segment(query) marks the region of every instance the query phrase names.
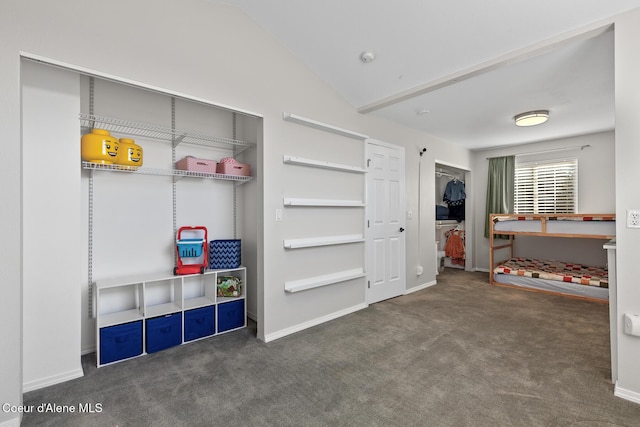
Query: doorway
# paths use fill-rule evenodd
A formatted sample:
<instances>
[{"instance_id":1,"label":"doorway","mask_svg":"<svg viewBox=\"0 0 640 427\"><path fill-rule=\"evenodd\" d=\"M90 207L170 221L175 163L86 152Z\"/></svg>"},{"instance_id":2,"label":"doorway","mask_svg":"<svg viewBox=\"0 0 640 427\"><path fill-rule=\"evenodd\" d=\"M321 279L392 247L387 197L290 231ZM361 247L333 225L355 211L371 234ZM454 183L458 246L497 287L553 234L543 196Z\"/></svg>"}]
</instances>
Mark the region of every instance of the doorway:
<instances>
[{"instance_id":1,"label":"doorway","mask_svg":"<svg viewBox=\"0 0 640 427\"><path fill-rule=\"evenodd\" d=\"M405 187L405 151L402 147L374 140L366 140L367 185L366 234L366 262L368 274L366 298L368 305L403 294L406 288L405 219L406 198Z\"/></svg>"},{"instance_id":2,"label":"doorway","mask_svg":"<svg viewBox=\"0 0 640 427\"><path fill-rule=\"evenodd\" d=\"M469 191L468 186L469 171L459 166L436 161L435 168L435 214L436 276L446 268L467 269L471 268L470 250L472 246L467 237L471 237L470 225L472 224L470 212L471 204L468 200ZM447 251L447 246L451 239L455 239L456 243L461 242L463 251L459 251L460 245L451 245L450 248L459 248L455 252Z\"/></svg>"}]
</instances>

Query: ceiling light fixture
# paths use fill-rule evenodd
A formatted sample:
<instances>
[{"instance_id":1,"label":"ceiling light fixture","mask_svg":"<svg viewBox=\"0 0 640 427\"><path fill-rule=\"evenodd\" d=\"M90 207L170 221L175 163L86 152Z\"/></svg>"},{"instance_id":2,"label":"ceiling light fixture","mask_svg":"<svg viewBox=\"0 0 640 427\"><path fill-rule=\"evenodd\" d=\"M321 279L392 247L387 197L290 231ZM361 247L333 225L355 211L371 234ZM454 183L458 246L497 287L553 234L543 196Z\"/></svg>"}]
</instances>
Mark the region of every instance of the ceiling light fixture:
<instances>
[{"instance_id":1,"label":"ceiling light fixture","mask_svg":"<svg viewBox=\"0 0 640 427\"><path fill-rule=\"evenodd\" d=\"M376 56L374 52L366 50L367 51L363 51L360 56L360 60L364 63L369 63L373 62Z\"/></svg>"},{"instance_id":2,"label":"ceiling light fixture","mask_svg":"<svg viewBox=\"0 0 640 427\"><path fill-rule=\"evenodd\" d=\"M514 117L515 124L522 127L538 125L543 123L547 121L549 117L549 110L537 110L519 114Z\"/></svg>"}]
</instances>

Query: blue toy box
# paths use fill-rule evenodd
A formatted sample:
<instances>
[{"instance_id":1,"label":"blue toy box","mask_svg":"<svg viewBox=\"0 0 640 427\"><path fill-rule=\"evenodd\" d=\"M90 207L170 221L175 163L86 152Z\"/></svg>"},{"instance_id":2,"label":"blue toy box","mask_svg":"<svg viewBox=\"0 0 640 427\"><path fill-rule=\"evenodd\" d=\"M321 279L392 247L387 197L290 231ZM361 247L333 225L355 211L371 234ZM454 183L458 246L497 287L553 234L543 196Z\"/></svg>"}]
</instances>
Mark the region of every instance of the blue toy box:
<instances>
[{"instance_id":1,"label":"blue toy box","mask_svg":"<svg viewBox=\"0 0 640 427\"><path fill-rule=\"evenodd\" d=\"M100 330L100 364L105 364L137 356L143 354L143 333L142 320L129 323L102 328Z\"/></svg>"},{"instance_id":2,"label":"blue toy box","mask_svg":"<svg viewBox=\"0 0 640 427\"><path fill-rule=\"evenodd\" d=\"M180 345L182 341L182 313L175 313L173 314L146 319L146 347L147 353L152 353L174 346Z\"/></svg>"},{"instance_id":3,"label":"blue toy box","mask_svg":"<svg viewBox=\"0 0 640 427\"><path fill-rule=\"evenodd\" d=\"M209 269L226 269L237 268L241 266L241 239L230 239L228 240L212 240L209 244Z\"/></svg>"}]
</instances>

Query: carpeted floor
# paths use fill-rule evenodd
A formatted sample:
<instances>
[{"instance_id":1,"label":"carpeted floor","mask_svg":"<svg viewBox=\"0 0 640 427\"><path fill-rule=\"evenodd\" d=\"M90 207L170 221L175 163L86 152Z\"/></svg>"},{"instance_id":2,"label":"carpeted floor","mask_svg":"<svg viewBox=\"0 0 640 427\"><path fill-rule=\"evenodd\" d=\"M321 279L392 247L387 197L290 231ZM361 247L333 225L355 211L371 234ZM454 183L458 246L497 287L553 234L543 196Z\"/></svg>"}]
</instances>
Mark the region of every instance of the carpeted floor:
<instances>
[{"instance_id":1,"label":"carpeted floor","mask_svg":"<svg viewBox=\"0 0 640 427\"><path fill-rule=\"evenodd\" d=\"M192 343L96 370L94 356L84 357L85 377L25 394L24 405L56 404L77 410L73 413L26 413L22 426L328 426L640 426L640 406L614 396L610 376L608 309L607 305L490 286L486 274L449 269L439 276L437 286L373 305L366 309L267 344L255 340L255 327ZM79 405L89 405L101 411L78 413Z\"/></svg>"}]
</instances>

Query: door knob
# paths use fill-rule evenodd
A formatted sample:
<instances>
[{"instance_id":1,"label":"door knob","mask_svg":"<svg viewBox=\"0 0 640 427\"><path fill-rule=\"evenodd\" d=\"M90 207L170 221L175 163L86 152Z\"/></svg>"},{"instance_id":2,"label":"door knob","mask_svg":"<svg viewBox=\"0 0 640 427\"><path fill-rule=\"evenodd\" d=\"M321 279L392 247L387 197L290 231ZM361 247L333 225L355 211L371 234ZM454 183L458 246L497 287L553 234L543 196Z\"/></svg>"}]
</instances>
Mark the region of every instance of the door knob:
<instances>
[{"instance_id":1,"label":"door knob","mask_svg":"<svg viewBox=\"0 0 640 427\"><path fill-rule=\"evenodd\" d=\"M404 232L406 230L402 227L400 227L399 231L402 232Z\"/></svg>"}]
</instances>

